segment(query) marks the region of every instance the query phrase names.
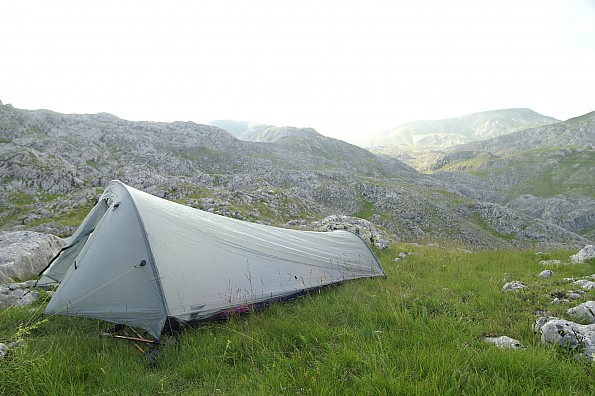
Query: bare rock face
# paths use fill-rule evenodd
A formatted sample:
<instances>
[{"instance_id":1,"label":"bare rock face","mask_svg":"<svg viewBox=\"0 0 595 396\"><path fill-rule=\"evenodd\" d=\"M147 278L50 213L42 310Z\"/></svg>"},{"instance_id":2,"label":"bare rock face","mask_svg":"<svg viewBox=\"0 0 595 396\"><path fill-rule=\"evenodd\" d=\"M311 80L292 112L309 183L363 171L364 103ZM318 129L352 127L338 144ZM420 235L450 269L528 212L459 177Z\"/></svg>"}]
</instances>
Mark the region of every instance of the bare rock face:
<instances>
[{"instance_id":1,"label":"bare rock face","mask_svg":"<svg viewBox=\"0 0 595 396\"><path fill-rule=\"evenodd\" d=\"M580 233L581 230L589 229L595 225L595 200L586 197L578 198L572 198L561 195L549 198L536 197L532 195L528 194L518 197L505 205L509 208L527 214L531 216L562 227L570 231Z\"/></svg>"},{"instance_id":2,"label":"bare rock face","mask_svg":"<svg viewBox=\"0 0 595 396\"><path fill-rule=\"evenodd\" d=\"M0 284L12 283L18 280L26 279L38 274L60 250L67 242L63 239L53 235L29 231L14 231L0 234Z\"/></svg>"}]
</instances>

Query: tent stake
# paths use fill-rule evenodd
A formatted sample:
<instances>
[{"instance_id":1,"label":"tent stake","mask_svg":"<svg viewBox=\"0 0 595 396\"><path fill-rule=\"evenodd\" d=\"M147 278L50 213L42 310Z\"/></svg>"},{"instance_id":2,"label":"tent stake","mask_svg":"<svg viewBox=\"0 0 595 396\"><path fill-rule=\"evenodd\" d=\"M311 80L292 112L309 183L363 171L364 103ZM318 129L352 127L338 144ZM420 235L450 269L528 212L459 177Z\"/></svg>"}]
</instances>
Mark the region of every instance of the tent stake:
<instances>
[{"instance_id":1,"label":"tent stake","mask_svg":"<svg viewBox=\"0 0 595 396\"><path fill-rule=\"evenodd\" d=\"M132 344L143 354L146 352L138 345L136 341L131 341Z\"/></svg>"},{"instance_id":2,"label":"tent stake","mask_svg":"<svg viewBox=\"0 0 595 396\"><path fill-rule=\"evenodd\" d=\"M141 336L134 328L130 327L129 327L132 331L138 338L142 338ZM125 335L127 335L126 333Z\"/></svg>"},{"instance_id":3,"label":"tent stake","mask_svg":"<svg viewBox=\"0 0 595 396\"><path fill-rule=\"evenodd\" d=\"M154 340L152 340L141 338L124 336L120 335L116 335L109 333L105 333L101 332L100 335L106 337L123 339L131 341L136 341L148 343L153 344L158 344L158 342Z\"/></svg>"}]
</instances>

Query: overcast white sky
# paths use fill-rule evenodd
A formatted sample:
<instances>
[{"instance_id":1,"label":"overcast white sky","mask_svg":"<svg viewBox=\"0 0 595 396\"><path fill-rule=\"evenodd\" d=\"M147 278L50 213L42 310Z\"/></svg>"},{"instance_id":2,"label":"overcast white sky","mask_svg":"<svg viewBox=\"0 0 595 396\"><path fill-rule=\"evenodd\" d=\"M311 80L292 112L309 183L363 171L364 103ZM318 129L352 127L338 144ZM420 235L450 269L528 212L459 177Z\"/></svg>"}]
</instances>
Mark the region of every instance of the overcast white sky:
<instances>
[{"instance_id":1,"label":"overcast white sky","mask_svg":"<svg viewBox=\"0 0 595 396\"><path fill-rule=\"evenodd\" d=\"M209 122L216 119L248 120L276 125L311 126L326 135L348 140L412 120L448 118L479 111L525 106L545 115L566 119L595 110L595 0L401 1L309 1L292 2L255 0L245 1L111 1L18 0L0 4L0 100L23 109L43 108L65 113L108 112L128 120Z\"/></svg>"}]
</instances>

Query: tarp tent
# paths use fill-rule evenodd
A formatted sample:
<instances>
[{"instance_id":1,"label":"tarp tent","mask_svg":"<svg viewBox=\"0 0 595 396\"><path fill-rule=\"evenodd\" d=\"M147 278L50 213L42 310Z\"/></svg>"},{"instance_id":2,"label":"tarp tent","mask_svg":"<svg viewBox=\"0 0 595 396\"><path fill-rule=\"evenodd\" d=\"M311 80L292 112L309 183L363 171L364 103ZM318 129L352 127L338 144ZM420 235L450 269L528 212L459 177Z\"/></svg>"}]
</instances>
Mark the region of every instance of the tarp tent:
<instances>
[{"instance_id":1,"label":"tarp tent","mask_svg":"<svg viewBox=\"0 0 595 396\"><path fill-rule=\"evenodd\" d=\"M348 231L316 232L279 228L228 218L165 200L130 187L118 181L112 181L96 205L71 239L39 280L39 284L60 283L45 311L49 314L61 314L94 318L144 329L158 339L168 319L187 321L205 319L226 311L284 298L309 290L351 279L384 276L382 268L367 244L358 236Z\"/></svg>"}]
</instances>

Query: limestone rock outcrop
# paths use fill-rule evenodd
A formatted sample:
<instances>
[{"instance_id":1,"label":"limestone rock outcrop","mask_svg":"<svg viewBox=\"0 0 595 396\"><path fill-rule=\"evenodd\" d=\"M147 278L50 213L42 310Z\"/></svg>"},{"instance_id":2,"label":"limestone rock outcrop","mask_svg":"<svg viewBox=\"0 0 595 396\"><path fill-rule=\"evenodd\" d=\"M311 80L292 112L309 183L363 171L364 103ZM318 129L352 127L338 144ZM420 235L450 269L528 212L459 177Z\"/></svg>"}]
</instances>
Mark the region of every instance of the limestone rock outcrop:
<instances>
[{"instance_id":1,"label":"limestone rock outcrop","mask_svg":"<svg viewBox=\"0 0 595 396\"><path fill-rule=\"evenodd\" d=\"M30 231L15 231L0 233L0 284L5 284L27 279L37 275L66 244L66 240L50 234L46 234Z\"/></svg>"}]
</instances>

